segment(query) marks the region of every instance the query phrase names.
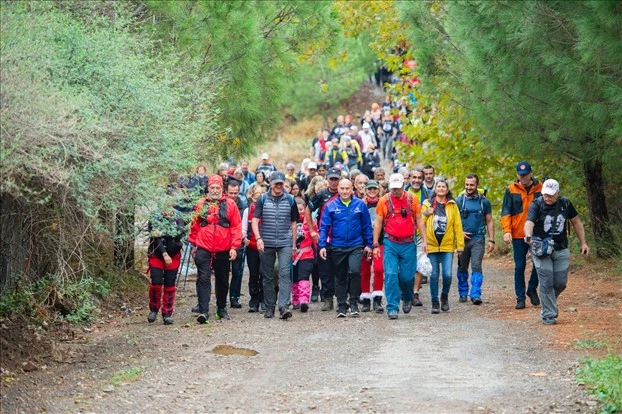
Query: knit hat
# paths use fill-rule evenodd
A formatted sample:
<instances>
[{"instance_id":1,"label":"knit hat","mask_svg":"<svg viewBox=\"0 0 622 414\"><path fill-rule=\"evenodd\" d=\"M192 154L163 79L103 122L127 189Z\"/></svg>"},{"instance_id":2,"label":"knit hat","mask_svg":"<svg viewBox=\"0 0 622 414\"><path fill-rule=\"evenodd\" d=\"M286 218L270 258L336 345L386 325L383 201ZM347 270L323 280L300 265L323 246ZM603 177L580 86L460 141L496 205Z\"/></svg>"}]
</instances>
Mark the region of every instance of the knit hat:
<instances>
[{"instance_id":1,"label":"knit hat","mask_svg":"<svg viewBox=\"0 0 622 414\"><path fill-rule=\"evenodd\" d=\"M215 175L210 176L208 180L208 187L215 184L219 185L222 188L224 188L223 180L221 176L217 174L213 174Z\"/></svg>"}]
</instances>

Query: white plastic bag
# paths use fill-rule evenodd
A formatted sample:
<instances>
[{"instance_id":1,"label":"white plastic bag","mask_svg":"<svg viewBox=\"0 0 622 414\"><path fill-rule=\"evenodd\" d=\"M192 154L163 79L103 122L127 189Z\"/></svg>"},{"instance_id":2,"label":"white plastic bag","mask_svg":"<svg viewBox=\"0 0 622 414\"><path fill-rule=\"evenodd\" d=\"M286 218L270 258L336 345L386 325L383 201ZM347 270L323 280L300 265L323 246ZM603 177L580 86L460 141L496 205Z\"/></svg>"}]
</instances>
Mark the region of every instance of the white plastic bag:
<instances>
[{"instance_id":1,"label":"white plastic bag","mask_svg":"<svg viewBox=\"0 0 622 414\"><path fill-rule=\"evenodd\" d=\"M423 275L423 276L430 277L432 272L432 266L430 261L426 254L422 251L419 251L417 255L417 271Z\"/></svg>"}]
</instances>

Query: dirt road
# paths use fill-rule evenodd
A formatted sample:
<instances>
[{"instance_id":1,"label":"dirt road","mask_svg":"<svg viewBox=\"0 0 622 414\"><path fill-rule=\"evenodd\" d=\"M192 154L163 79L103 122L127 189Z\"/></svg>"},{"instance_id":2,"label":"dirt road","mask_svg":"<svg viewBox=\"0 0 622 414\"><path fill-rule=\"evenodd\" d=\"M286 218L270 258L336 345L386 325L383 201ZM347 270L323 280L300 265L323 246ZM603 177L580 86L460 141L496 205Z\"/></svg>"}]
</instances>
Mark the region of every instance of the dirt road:
<instances>
[{"instance_id":1,"label":"dirt road","mask_svg":"<svg viewBox=\"0 0 622 414\"><path fill-rule=\"evenodd\" d=\"M320 304L313 304L308 314L296 312L290 321L267 320L261 315L247 313L247 306L240 310L231 310L232 321L211 321L208 325L198 326L189 311L196 300L193 282L180 292L174 326L146 323L146 308L138 309L126 317L110 316L100 327L54 349L46 368L18 375L15 380L2 385L2 412L81 412L85 413L192 412L446 412L542 413L547 412L588 412L596 409L596 404L573 379L579 351L553 350L551 336L558 327L568 322L562 314L559 326L543 328L539 321L537 307L524 310L526 318L511 320L494 317L500 312L519 312L507 309L512 301L496 299L501 295L512 295L508 272L486 267L485 302L479 307L457 301L456 287L452 286L451 311L437 315L430 315L428 286L423 289L424 306L392 322L384 315L365 313L359 318L336 319L336 313L319 311ZM254 356L217 354L212 352L220 344L246 349L239 352Z\"/></svg>"}]
</instances>

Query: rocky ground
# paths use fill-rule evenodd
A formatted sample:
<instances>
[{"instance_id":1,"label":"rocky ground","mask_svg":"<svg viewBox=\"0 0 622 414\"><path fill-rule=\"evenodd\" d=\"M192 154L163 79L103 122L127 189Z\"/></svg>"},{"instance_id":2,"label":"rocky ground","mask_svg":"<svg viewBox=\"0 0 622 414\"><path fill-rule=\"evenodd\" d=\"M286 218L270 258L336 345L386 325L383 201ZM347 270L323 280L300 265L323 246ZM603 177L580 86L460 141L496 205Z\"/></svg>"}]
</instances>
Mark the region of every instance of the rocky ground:
<instances>
[{"instance_id":1,"label":"rocky ground","mask_svg":"<svg viewBox=\"0 0 622 414\"><path fill-rule=\"evenodd\" d=\"M313 304L308 314L295 313L291 320L266 319L261 315L247 313L247 304L240 310L232 309L230 321L211 320L208 325L197 325L189 310L196 301L193 279L179 292L174 325L147 324L147 306L119 309L96 325L75 334L73 339L58 343L24 372L4 372L2 384L2 412L74 412L78 413L191 412L456 412L511 413L588 412L597 410L597 404L575 380L574 372L584 352L563 346L566 328L586 331L585 321L575 319L590 312L582 307L581 298L569 291L561 296L559 325L543 326L538 318L539 308L529 307L523 311L513 310L511 275L500 261L485 268L485 299L482 307L459 302L453 285L450 312L431 316L428 286L423 289L424 305L392 322L383 314L364 313L358 318L337 319L335 312L321 312L319 303ZM619 307L619 292L608 305Z\"/></svg>"}]
</instances>

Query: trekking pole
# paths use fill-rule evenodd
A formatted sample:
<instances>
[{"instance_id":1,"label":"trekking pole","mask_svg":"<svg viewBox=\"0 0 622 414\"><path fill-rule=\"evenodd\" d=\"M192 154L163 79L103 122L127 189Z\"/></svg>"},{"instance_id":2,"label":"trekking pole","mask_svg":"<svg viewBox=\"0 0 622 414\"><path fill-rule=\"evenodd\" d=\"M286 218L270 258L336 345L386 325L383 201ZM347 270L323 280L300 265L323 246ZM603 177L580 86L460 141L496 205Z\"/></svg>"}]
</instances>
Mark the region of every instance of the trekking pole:
<instances>
[{"instance_id":1,"label":"trekking pole","mask_svg":"<svg viewBox=\"0 0 622 414\"><path fill-rule=\"evenodd\" d=\"M184 283L183 287L185 290L187 280L188 272L192 256L191 252L190 254L189 252L187 255L187 261L185 273L184 278ZM195 247L189 243L188 244L188 250L191 251Z\"/></svg>"},{"instance_id":2,"label":"trekking pole","mask_svg":"<svg viewBox=\"0 0 622 414\"><path fill-rule=\"evenodd\" d=\"M183 252L181 261L180 266L178 270L177 278L176 283L176 287L178 286L181 276L181 274L183 270L183 265L186 259L187 251L188 253L187 245L186 243L186 247L185 247Z\"/></svg>"}]
</instances>

